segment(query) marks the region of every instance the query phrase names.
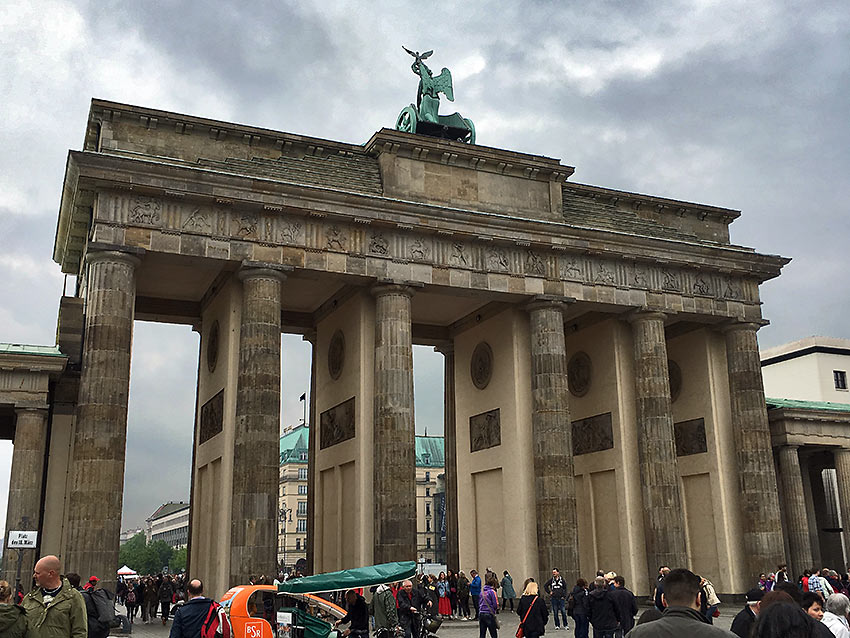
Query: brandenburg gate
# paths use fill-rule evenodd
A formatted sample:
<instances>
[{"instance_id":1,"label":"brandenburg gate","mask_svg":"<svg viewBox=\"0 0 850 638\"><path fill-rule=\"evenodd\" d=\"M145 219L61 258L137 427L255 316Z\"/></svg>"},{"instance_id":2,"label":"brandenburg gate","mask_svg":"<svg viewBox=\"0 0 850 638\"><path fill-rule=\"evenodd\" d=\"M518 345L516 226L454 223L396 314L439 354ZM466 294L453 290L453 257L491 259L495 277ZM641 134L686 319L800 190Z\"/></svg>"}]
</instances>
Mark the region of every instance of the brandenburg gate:
<instances>
[{"instance_id":1,"label":"brandenburg gate","mask_svg":"<svg viewBox=\"0 0 850 638\"><path fill-rule=\"evenodd\" d=\"M381 129L361 146L93 99L83 148L68 155L53 257L64 273L77 276L77 293L62 300L59 337L77 346L58 382L63 408L52 413L49 437L64 437L65 445L47 443L48 454L27 457L33 474L14 472L11 508L42 521L41 553L56 552L67 570L114 579L119 545L133 320L191 324L200 335L191 501L190 568L215 595L255 574L275 571L281 378L281 332L298 333L313 344L309 478L309 561L314 572L415 557L413 344L432 345L445 356L445 418L449 568L508 569L515 575L540 577L557 565L569 580L605 565L628 577L637 593L648 594L658 565L687 566L709 577L721 592L741 592L785 554L756 334L762 324L758 285L778 275L787 260L730 243L729 228L738 211L575 183L572 168L556 159L476 145L473 130L463 142L408 130ZM44 403L17 423L46 435Z\"/></svg>"}]
</instances>

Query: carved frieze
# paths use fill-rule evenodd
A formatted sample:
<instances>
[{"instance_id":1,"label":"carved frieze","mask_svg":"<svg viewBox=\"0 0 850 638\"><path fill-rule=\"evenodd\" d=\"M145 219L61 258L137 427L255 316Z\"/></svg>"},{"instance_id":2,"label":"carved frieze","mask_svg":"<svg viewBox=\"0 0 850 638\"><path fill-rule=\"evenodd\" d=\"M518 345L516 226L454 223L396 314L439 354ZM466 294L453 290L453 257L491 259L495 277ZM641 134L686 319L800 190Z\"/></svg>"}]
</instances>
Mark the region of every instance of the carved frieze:
<instances>
[{"instance_id":1,"label":"carved frieze","mask_svg":"<svg viewBox=\"0 0 850 638\"><path fill-rule=\"evenodd\" d=\"M137 197L132 200L129 210L129 216L128 220L131 224L138 225L143 225L158 226L161 221L161 211L162 205L159 200L149 198Z\"/></svg>"},{"instance_id":2,"label":"carved frieze","mask_svg":"<svg viewBox=\"0 0 850 638\"><path fill-rule=\"evenodd\" d=\"M568 386L570 393L577 397L582 397L586 395L590 388L592 379L592 363L588 354L582 351L574 354L570 359L567 366Z\"/></svg>"},{"instance_id":3,"label":"carved frieze","mask_svg":"<svg viewBox=\"0 0 850 638\"><path fill-rule=\"evenodd\" d=\"M376 231L371 234L369 246L369 253L381 256L386 256L389 252L389 245L382 232Z\"/></svg>"},{"instance_id":4,"label":"carved frieze","mask_svg":"<svg viewBox=\"0 0 850 638\"><path fill-rule=\"evenodd\" d=\"M494 358L492 349L487 342L480 342L475 348L472 355L470 363L470 371L471 379L476 388L482 389L486 388L490 381L492 376Z\"/></svg>"},{"instance_id":5,"label":"carved frieze","mask_svg":"<svg viewBox=\"0 0 850 638\"><path fill-rule=\"evenodd\" d=\"M302 223L297 220L293 220L289 221L281 221L278 231L278 241L283 244L296 245L300 244L302 240Z\"/></svg>"},{"instance_id":6,"label":"carved frieze","mask_svg":"<svg viewBox=\"0 0 850 638\"><path fill-rule=\"evenodd\" d=\"M204 443L223 431L223 426L224 390L222 389L202 406L200 413L199 444Z\"/></svg>"},{"instance_id":7,"label":"carved frieze","mask_svg":"<svg viewBox=\"0 0 850 638\"><path fill-rule=\"evenodd\" d=\"M677 456L687 456L707 452L707 444L704 418L700 418L681 422L674 424L675 442Z\"/></svg>"},{"instance_id":8,"label":"carved frieze","mask_svg":"<svg viewBox=\"0 0 850 638\"><path fill-rule=\"evenodd\" d=\"M324 248L328 250L345 252L347 249L347 242L348 238L344 228L342 225L332 224L325 228L325 234L326 242Z\"/></svg>"},{"instance_id":9,"label":"carved frieze","mask_svg":"<svg viewBox=\"0 0 850 638\"><path fill-rule=\"evenodd\" d=\"M355 396L321 413L320 418L320 449L325 449L344 441L354 438L355 434Z\"/></svg>"},{"instance_id":10,"label":"carved frieze","mask_svg":"<svg viewBox=\"0 0 850 638\"><path fill-rule=\"evenodd\" d=\"M500 411L498 408L470 417L469 420L470 444L470 452L474 452L501 445L500 426Z\"/></svg>"},{"instance_id":11,"label":"carved frieze","mask_svg":"<svg viewBox=\"0 0 850 638\"><path fill-rule=\"evenodd\" d=\"M527 274L540 276L545 275L545 264L543 260L533 249L526 249L525 271Z\"/></svg>"},{"instance_id":12,"label":"carved frieze","mask_svg":"<svg viewBox=\"0 0 850 638\"><path fill-rule=\"evenodd\" d=\"M613 449L614 445L612 414L608 412L572 422L572 439L573 455L577 456L609 449Z\"/></svg>"}]
</instances>

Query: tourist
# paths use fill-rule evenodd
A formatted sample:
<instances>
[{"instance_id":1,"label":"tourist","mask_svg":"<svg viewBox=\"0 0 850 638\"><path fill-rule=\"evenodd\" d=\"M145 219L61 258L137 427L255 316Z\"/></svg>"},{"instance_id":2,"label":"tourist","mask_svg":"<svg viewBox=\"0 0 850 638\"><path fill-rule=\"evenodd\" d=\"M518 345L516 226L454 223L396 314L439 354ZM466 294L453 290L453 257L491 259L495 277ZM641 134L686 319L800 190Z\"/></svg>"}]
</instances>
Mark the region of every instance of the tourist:
<instances>
[{"instance_id":1,"label":"tourist","mask_svg":"<svg viewBox=\"0 0 850 638\"><path fill-rule=\"evenodd\" d=\"M451 606L451 618L459 617L457 587L458 575L453 571L448 569L447 578L449 586L449 598Z\"/></svg>"},{"instance_id":2,"label":"tourist","mask_svg":"<svg viewBox=\"0 0 850 638\"><path fill-rule=\"evenodd\" d=\"M781 564L777 566L776 578L776 582L779 583L785 582L789 582L789 579L787 569L787 564Z\"/></svg>"},{"instance_id":3,"label":"tourist","mask_svg":"<svg viewBox=\"0 0 850 638\"><path fill-rule=\"evenodd\" d=\"M734 617L731 627L731 631L740 638L749 638L753 626L760 609L761 601L763 599L765 592L758 588L753 588L746 593L746 603L743 609Z\"/></svg>"},{"instance_id":4,"label":"tourist","mask_svg":"<svg viewBox=\"0 0 850 638\"><path fill-rule=\"evenodd\" d=\"M472 601L474 614L475 614L473 620L478 620L479 616L479 599L482 587L481 579L477 571L474 569L470 571L472 579L469 585L469 590Z\"/></svg>"},{"instance_id":5,"label":"tourist","mask_svg":"<svg viewBox=\"0 0 850 638\"><path fill-rule=\"evenodd\" d=\"M799 580L799 585L802 591L805 593L810 591L809 586L809 580L811 576L811 571L807 569L803 573Z\"/></svg>"},{"instance_id":6,"label":"tourist","mask_svg":"<svg viewBox=\"0 0 850 638\"><path fill-rule=\"evenodd\" d=\"M545 583L544 588L545 592L550 595L555 630L560 630L560 620L563 619L564 629L568 629L568 622L565 607L567 592L567 585L561 576L558 568L553 568L552 573L552 577Z\"/></svg>"},{"instance_id":7,"label":"tourist","mask_svg":"<svg viewBox=\"0 0 850 638\"><path fill-rule=\"evenodd\" d=\"M23 607L12 602L12 589L8 582L4 580L0 580L0 635L4 638L24 638L27 634L27 620L26 613Z\"/></svg>"},{"instance_id":8,"label":"tourist","mask_svg":"<svg viewBox=\"0 0 850 638\"><path fill-rule=\"evenodd\" d=\"M452 614L450 597L449 596L449 584L445 572L440 572L438 580L436 584L438 596L438 613L443 618L450 618Z\"/></svg>"},{"instance_id":9,"label":"tourist","mask_svg":"<svg viewBox=\"0 0 850 638\"><path fill-rule=\"evenodd\" d=\"M663 612L665 607L664 606L662 598L664 590L664 580L667 574L671 571L669 567L665 566L661 566L659 571L655 586L655 590L653 596L655 606L658 610Z\"/></svg>"},{"instance_id":10,"label":"tourist","mask_svg":"<svg viewBox=\"0 0 850 638\"><path fill-rule=\"evenodd\" d=\"M514 600L516 597L516 593L514 587L512 578L506 569L503 574L503 578L501 579L502 599L502 610L506 609L509 602L511 611L514 611Z\"/></svg>"},{"instance_id":11,"label":"tourist","mask_svg":"<svg viewBox=\"0 0 850 638\"><path fill-rule=\"evenodd\" d=\"M111 627L109 623L101 619L101 608L109 609L109 617L114 618L114 603L109 592L103 589L97 589L98 577L92 575L84 587L79 588L80 578L79 574L67 572L66 576L71 586L81 592L86 608L88 632L88 638L106 638L109 634Z\"/></svg>"},{"instance_id":12,"label":"tourist","mask_svg":"<svg viewBox=\"0 0 850 638\"><path fill-rule=\"evenodd\" d=\"M716 591L713 585L708 579L701 577L701 585L702 599L704 602L706 608L704 612L707 621L712 625L714 617L721 602L717 596Z\"/></svg>"},{"instance_id":13,"label":"tourist","mask_svg":"<svg viewBox=\"0 0 850 638\"><path fill-rule=\"evenodd\" d=\"M575 638L588 638L589 632L589 617L587 583L583 578L579 578L569 595L567 604L568 608L572 605L572 616L575 622Z\"/></svg>"},{"instance_id":14,"label":"tourist","mask_svg":"<svg viewBox=\"0 0 850 638\"><path fill-rule=\"evenodd\" d=\"M594 630L594 638L614 638L619 628L620 621L618 608L616 607L612 592L607 587L604 576L597 576L594 582L594 588L588 595L588 619Z\"/></svg>"},{"instance_id":15,"label":"tourist","mask_svg":"<svg viewBox=\"0 0 850 638\"><path fill-rule=\"evenodd\" d=\"M138 606L142 599L140 594L141 592L137 581L133 580L129 580L127 587L127 592L125 596L125 607L130 624L134 624L134 619L137 612Z\"/></svg>"},{"instance_id":16,"label":"tourist","mask_svg":"<svg viewBox=\"0 0 850 638\"><path fill-rule=\"evenodd\" d=\"M496 615L498 611L499 605L496 589L499 585L495 575L492 575L486 580L480 596L478 609L479 629L479 638L484 638L489 630L490 638L498 638L498 631Z\"/></svg>"},{"instance_id":17,"label":"tourist","mask_svg":"<svg viewBox=\"0 0 850 638\"><path fill-rule=\"evenodd\" d=\"M147 610L147 622L152 622L156 619L157 613L157 608L159 600L158 589L155 579L151 577L147 577L144 592L144 599L143 603Z\"/></svg>"},{"instance_id":18,"label":"tourist","mask_svg":"<svg viewBox=\"0 0 850 638\"><path fill-rule=\"evenodd\" d=\"M166 575L158 589L158 593L161 609L161 615L162 625L166 625L169 617L174 591L173 583L170 575Z\"/></svg>"},{"instance_id":19,"label":"tourist","mask_svg":"<svg viewBox=\"0 0 850 638\"><path fill-rule=\"evenodd\" d=\"M812 636L815 622L803 612L801 608L791 603L783 602L766 606L761 612L753 630L752 638L808 638Z\"/></svg>"},{"instance_id":20,"label":"tourist","mask_svg":"<svg viewBox=\"0 0 850 638\"><path fill-rule=\"evenodd\" d=\"M615 588L610 593L618 613L617 614L620 624L620 629L619 636L623 636L631 630L634 626L634 617L638 612L638 608L635 596L631 591L626 588L624 577L618 575L613 577L613 583Z\"/></svg>"},{"instance_id":21,"label":"tourist","mask_svg":"<svg viewBox=\"0 0 850 638\"><path fill-rule=\"evenodd\" d=\"M469 620L470 616L469 604L470 592L470 583L463 571L458 573L457 586L457 591L459 615L463 620Z\"/></svg>"},{"instance_id":22,"label":"tourist","mask_svg":"<svg viewBox=\"0 0 850 638\"><path fill-rule=\"evenodd\" d=\"M173 617L169 638L199 638L203 626L212 606L217 605L214 601L204 596L203 583L198 579L194 579L188 582L188 592L189 600L177 608Z\"/></svg>"},{"instance_id":23,"label":"tourist","mask_svg":"<svg viewBox=\"0 0 850 638\"><path fill-rule=\"evenodd\" d=\"M824 613L822 621L830 630L836 638L850 638L850 626L848 622L847 616L850 611L850 601L844 594L834 593L827 598L826 603L826 610Z\"/></svg>"},{"instance_id":24,"label":"tourist","mask_svg":"<svg viewBox=\"0 0 850 638\"><path fill-rule=\"evenodd\" d=\"M338 628L340 624L344 624L349 623L349 628L341 635L346 636L368 636L369 630L369 613L368 606L364 598L354 590L348 590L345 595L347 615L335 621L334 628Z\"/></svg>"},{"instance_id":25,"label":"tourist","mask_svg":"<svg viewBox=\"0 0 850 638\"><path fill-rule=\"evenodd\" d=\"M418 624L415 617L419 612L419 595L414 590L411 580L404 580L400 589L397 595L399 623L403 630L405 638L419 638Z\"/></svg>"},{"instance_id":26,"label":"tourist","mask_svg":"<svg viewBox=\"0 0 850 638\"><path fill-rule=\"evenodd\" d=\"M390 587L383 583L376 588L369 605L369 612L374 618L374 622L376 638L388 638L392 637L400 626L397 609L396 600Z\"/></svg>"},{"instance_id":27,"label":"tourist","mask_svg":"<svg viewBox=\"0 0 850 638\"><path fill-rule=\"evenodd\" d=\"M644 613L638 623L629 634L628 638L700 638L723 637L732 638L734 634L706 623L699 611L700 579L697 575L686 569L674 569L667 573L664 580L663 604L666 608L661 617L648 623L644 618L649 612Z\"/></svg>"},{"instance_id":28,"label":"tourist","mask_svg":"<svg viewBox=\"0 0 850 638\"><path fill-rule=\"evenodd\" d=\"M26 611L29 631L38 638L87 638L87 613L85 603L80 592L73 588L68 580L60 576L61 565L57 556L50 555L40 558L34 568L34 576L36 587L25 596L21 605Z\"/></svg>"},{"instance_id":29,"label":"tourist","mask_svg":"<svg viewBox=\"0 0 850 638\"><path fill-rule=\"evenodd\" d=\"M538 638L545 633L545 627L548 621L548 609L544 600L539 597L539 590L536 582L531 581L525 588L517 606L517 613L520 618L520 622L523 628L523 638Z\"/></svg>"}]
</instances>

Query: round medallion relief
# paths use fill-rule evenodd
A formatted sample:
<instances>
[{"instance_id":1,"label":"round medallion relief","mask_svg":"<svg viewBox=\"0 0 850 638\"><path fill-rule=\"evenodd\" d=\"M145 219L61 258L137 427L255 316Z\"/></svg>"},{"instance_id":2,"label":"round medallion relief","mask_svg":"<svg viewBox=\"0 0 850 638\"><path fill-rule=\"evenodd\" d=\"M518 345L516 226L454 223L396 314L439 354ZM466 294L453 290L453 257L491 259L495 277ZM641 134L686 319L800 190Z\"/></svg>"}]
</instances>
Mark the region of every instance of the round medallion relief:
<instances>
[{"instance_id":1,"label":"round medallion relief","mask_svg":"<svg viewBox=\"0 0 850 638\"><path fill-rule=\"evenodd\" d=\"M328 367L329 373L332 379L337 380L340 376L343 369L345 358L345 343L344 336L341 330L337 330L333 335L330 342L328 352Z\"/></svg>"},{"instance_id":2,"label":"round medallion relief","mask_svg":"<svg viewBox=\"0 0 850 638\"><path fill-rule=\"evenodd\" d=\"M488 343L484 342L480 342L475 348L471 357L470 368L471 379L476 388L481 389L485 389L491 380L494 356L492 350Z\"/></svg>"},{"instance_id":3,"label":"round medallion relief","mask_svg":"<svg viewBox=\"0 0 850 638\"><path fill-rule=\"evenodd\" d=\"M568 385L570 393L577 397L581 397L587 394L591 386L592 374L592 366L590 357L587 353L580 351L573 355L569 361L567 369L568 377Z\"/></svg>"},{"instance_id":4,"label":"round medallion relief","mask_svg":"<svg viewBox=\"0 0 850 638\"><path fill-rule=\"evenodd\" d=\"M211 327L208 335L207 348L207 361L208 369L210 373L214 372L216 368L219 348L219 323L216 319Z\"/></svg>"},{"instance_id":5,"label":"round medallion relief","mask_svg":"<svg viewBox=\"0 0 850 638\"><path fill-rule=\"evenodd\" d=\"M678 364L672 360L668 360L668 368L669 382L671 398L671 402L675 402L681 393L682 385L682 371Z\"/></svg>"}]
</instances>

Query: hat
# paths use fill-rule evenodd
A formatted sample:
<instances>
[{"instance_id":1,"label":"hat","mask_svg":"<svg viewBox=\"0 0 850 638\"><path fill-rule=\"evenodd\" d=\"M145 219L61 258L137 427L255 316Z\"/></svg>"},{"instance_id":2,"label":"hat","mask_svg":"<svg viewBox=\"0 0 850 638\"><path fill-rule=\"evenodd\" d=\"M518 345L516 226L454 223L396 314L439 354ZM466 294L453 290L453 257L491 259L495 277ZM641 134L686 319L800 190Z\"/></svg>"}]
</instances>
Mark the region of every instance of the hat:
<instances>
[{"instance_id":1,"label":"hat","mask_svg":"<svg viewBox=\"0 0 850 638\"><path fill-rule=\"evenodd\" d=\"M604 578L609 581L614 579L617 575L614 571L610 571L604 574Z\"/></svg>"},{"instance_id":2,"label":"hat","mask_svg":"<svg viewBox=\"0 0 850 638\"><path fill-rule=\"evenodd\" d=\"M99 578L96 576L91 576L88 582L93 583L93 584L99 582Z\"/></svg>"},{"instance_id":3,"label":"hat","mask_svg":"<svg viewBox=\"0 0 850 638\"><path fill-rule=\"evenodd\" d=\"M749 604L758 602L762 600L766 592L758 588L753 588L746 593L746 602Z\"/></svg>"}]
</instances>

